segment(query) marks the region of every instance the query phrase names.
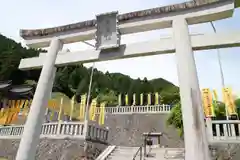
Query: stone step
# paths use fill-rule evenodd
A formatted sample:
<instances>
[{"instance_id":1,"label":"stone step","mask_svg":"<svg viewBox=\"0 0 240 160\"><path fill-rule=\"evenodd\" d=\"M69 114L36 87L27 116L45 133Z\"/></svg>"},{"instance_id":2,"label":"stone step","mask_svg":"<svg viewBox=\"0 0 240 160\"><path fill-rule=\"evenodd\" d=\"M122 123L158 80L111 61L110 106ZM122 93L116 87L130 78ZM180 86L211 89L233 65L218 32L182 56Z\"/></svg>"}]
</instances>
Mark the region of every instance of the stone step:
<instances>
[{"instance_id":1,"label":"stone step","mask_svg":"<svg viewBox=\"0 0 240 160\"><path fill-rule=\"evenodd\" d=\"M117 149L112 153L117 154L134 154L139 150L133 149L125 150ZM164 149L152 149L150 152L147 148L146 152L149 153L162 154L166 153L166 150ZM173 155L182 153L182 151L180 150L178 151L168 151L168 154ZM137 153L140 154L140 151Z\"/></svg>"},{"instance_id":2,"label":"stone step","mask_svg":"<svg viewBox=\"0 0 240 160\"><path fill-rule=\"evenodd\" d=\"M176 158L170 159L172 158L166 158L162 155L163 156L151 157L145 157L144 160L184 160L184 158ZM122 156L115 156L111 157L111 156L106 159L108 160L132 160L133 158L134 157ZM139 156L138 155L136 158L137 160L141 158Z\"/></svg>"},{"instance_id":3,"label":"stone step","mask_svg":"<svg viewBox=\"0 0 240 160\"><path fill-rule=\"evenodd\" d=\"M123 156L131 156L135 155L135 152L114 152L110 154L113 156L120 156L118 155Z\"/></svg>"},{"instance_id":4,"label":"stone step","mask_svg":"<svg viewBox=\"0 0 240 160\"><path fill-rule=\"evenodd\" d=\"M111 153L115 155L118 154L128 154L126 155L132 154L136 154L138 152L136 151L114 151L116 152Z\"/></svg>"},{"instance_id":5,"label":"stone step","mask_svg":"<svg viewBox=\"0 0 240 160\"><path fill-rule=\"evenodd\" d=\"M145 157L145 160L172 160L170 159L179 160L184 160L184 158L178 157L174 157L176 156L184 151L182 148L151 148L151 150L149 153L149 148L146 149L147 153L148 153L152 156L150 157ZM109 155L108 160L132 160L134 156L139 148L140 147L130 147L118 146L114 151L114 152ZM136 155L136 159L140 159L140 152ZM168 158L165 158L164 154L165 156L166 150L168 153Z\"/></svg>"},{"instance_id":6,"label":"stone step","mask_svg":"<svg viewBox=\"0 0 240 160\"><path fill-rule=\"evenodd\" d=\"M117 148L113 151L116 153L127 153L125 152L130 153L136 153L137 152L139 148L131 148L125 149Z\"/></svg>"},{"instance_id":7,"label":"stone step","mask_svg":"<svg viewBox=\"0 0 240 160\"><path fill-rule=\"evenodd\" d=\"M132 160L139 147L117 147L108 157L107 159L110 160Z\"/></svg>"},{"instance_id":8,"label":"stone step","mask_svg":"<svg viewBox=\"0 0 240 160\"><path fill-rule=\"evenodd\" d=\"M117 148L114 150L121 151L136 151L140 148L131 148L125 149Z\"/></svg>"},{"instance_id":9,"label":"stone step","mask_svg":"<svg viewBox=\"0 0 240 160\"><path fill-rule=\"evenodd\" d=\"M111 155L106 159L109 160L132 160L133 158L133 156L124 155L112 156Z\"/></svg>"},{"instance_id":10,"label":"stone step","mask_svg":"<svg viewBox=\"0 0 240 160\"><path fill-rule=\"evenodd\" d=\"M128 149L138 149L140 147L129 147L123 146L119 146L116 148L125 150Z\"/></svg>"}]
</instances>

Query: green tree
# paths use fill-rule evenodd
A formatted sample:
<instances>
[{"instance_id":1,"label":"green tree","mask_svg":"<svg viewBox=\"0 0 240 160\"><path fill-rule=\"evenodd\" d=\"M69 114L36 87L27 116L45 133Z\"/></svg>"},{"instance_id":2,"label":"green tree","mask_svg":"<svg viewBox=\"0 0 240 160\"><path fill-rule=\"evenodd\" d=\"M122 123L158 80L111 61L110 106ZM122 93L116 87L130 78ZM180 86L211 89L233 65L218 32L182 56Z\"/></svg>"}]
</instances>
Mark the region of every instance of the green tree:
<instances>
[{"instance_id":1,"label":"green tree","mask_svg":"<svg viewBox=\"0 0 240 160\"><path fill-rule=\"evenodd\" d=\"M176 103L172 109L170 114L167 120L167 125L171 125L179 131L179 135L182 137L184 132L183 131L183 127L182 114L180 101ZM215 110L216 119L222 120L226 119L225 104L221 102L216 102ZM240 99L236 99L238 100L235 100L235 104L239 104L240 100ZM239 113L238 114L239 116Z\"/></svg>"},{"instance_id":2,"label":"green tree","mask_svg":"<svg viewBox=\"0 0 240 160\"><path fill-rule=\"evenodd\" d=\"M30 76L31 72L32 71L22 71L18 70L18 66L22 58L37 56L40 53L38 52L43 52L42 50L28 49L22 47L20 43L17 43L10 39L2 35L0 35L0 81L9 80L11 79L14 85L15 84L21 84L25 82L27 79L34 80L36 79L36 77ZM36 76L39 77L39 75Z\"/></svg>"},{"instance_id":3,"label":"green tree","mask_svg":"<svg viewBox=\"0 0 240 160\"><path fill-rule=\"evenodd\" d=\"M239 108L240 106L240 98L238 99L236 99L235 102L236 107Z\"/></svg>"},{"instance_id":4,"label":"green tree","mask_svg":"<svg viewBox=\"0 0 240 160\"><path fill-rule=\"evenodd\" d=\"M240 115L240 98L239 98L235 100L235 104L236 106L238 115Z\"/></svg>"},{"instance_id":5,"label":"green tree","mask_svg":"<svg viewBox=\"0 0 240 160\"><path fill-rule=\"evenodd\" d=\"M133 79L129 76L119 73L110 73L108 72L104 73L96 69L94 69L93 79L91 91L91 98L94 98L100 95L101 99L108 101L109 106L110 104L117 105L117 94L129 94L129 100L131 103L133 93L136 93L138 102L140 93L149 93L160 92L164 93L163 102L168 103L173 102L175 97L180 96L174 93L174 89L178 87L167 81L161 78L157 78L152 80L145 78L142 81L140 78L136 79ZM41 70L41 69L32 70L28 71L22 71L18 70L19 63L22 58L33 57L38 56L40 52L46 52L45 50L41 50L29 49L22 47L20 43L17 43L12 40L0 35L0 81L12 80L14 85L24 84L30 84L36 86ZM59 67L56 74L53 88L53 92L59 92L63 93L70 98L75 94L77 100L80 95L88 92L88 87L90 79L92 68L87 68L80 64L78 65Z\"/></svg>"},{"instance_id":6,"label":"green tree","mask_svg":"<svg viewBox=\"0 0 240 160\"><path fill-rule=\"evenodd\" d=\"M172 104L170 105L178 103L180 100L180 95L178 89L174 89L177 87L173 87L170 91L170 89L166 90L164 90L161 92L160 93L161 99L161 103L166 104Z\"/></svg>"},{"instance_id":7,"label":"green tree","mask_svg":"<svg viewBox=\"0 0 240 160\"><path fill-rule=\"evenodd\" d=\"M118 98L115 92L111 90L106 94L99 94L98 97L98 101L99 103L106 102L107 102L107 105L110 106L116 106L118 102L117 103Z\"/></svg>"},{"instance_id":8,"label":"green tree","mask_svg":"<svg viewBox=\"0 0 240 160\"><path fill-rule=\"evenodd\" d=\"M183 137L183 132L184 134L183 129L182 114L181 107L181 103L179 102L177 103L176 103L174 107L173 107L169 116L167 120L167 125L171 125L178 130L180 137Z\"/></svg>"}]
</instances>

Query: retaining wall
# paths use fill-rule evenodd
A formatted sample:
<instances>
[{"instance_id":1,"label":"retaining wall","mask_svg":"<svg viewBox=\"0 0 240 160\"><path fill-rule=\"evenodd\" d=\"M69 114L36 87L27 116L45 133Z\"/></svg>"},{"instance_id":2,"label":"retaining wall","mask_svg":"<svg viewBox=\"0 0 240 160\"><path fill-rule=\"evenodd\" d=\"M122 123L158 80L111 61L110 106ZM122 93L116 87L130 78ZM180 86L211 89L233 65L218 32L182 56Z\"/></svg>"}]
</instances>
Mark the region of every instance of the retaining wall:
<instances>
[{"instance_id":1,"label":"retaining wall","mask_svg":"<svg viewBox=\"0 0 240 160\"><path fill-rule=\"evenodd\" d=\"M138 146L142 145L143 141L143 136L141 135L145 132L153 131L154 132L161 132L164 134L161 138L161 145L163 146L175 148L179 147L183 147L184 143L183 142L179 137L177 130L170 126L168 127L166 124L166 120L169 114L165 114L161 113L157 114L120 114L122 115L112 114L106 113L106 118L105 123L109 128L109 143L114 145L127 146Z\"/></svg>"},{"instance_id":2,"label":"retaining wall","mask_svg":"<svg viewBox=\"0 0 240 160\"><path fill-rule=\"evenodd\" d=\"M38 148L36 156L36 160L82 160L84 154L83 149L84 142L81 140L69 140L65 139L59 140L41 139L40 143L38 146ZM0 157L3 158L3 157L9 160L15 160L15 158L19 144L20 140L0 140ZM88 155L88 160L94 160L106 147L106 145L93 143L89 143Z\"/></svg>"}]
</instances>

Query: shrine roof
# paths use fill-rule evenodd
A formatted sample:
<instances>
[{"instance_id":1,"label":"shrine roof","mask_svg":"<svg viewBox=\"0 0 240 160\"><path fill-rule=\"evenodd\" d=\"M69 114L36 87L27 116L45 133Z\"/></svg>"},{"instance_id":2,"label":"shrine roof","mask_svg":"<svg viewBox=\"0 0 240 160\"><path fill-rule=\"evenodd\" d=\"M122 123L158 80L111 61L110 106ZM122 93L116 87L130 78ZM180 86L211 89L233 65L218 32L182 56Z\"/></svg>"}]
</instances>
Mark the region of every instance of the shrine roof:
<instances>
[{"instance_id":1,"label":"shrine roof","mask_svg":"<svg viewBox=\"0 0 240 160\"><path fill-rule=\"evenodd\" d=\"M3 95L3 96L8 97L16 97L27 96L31 96L33 95L34 87L35 86L28 85L22 84L24 85L12 85L12 81L10 80L8 81L4 81L0 82L0 93L4 94Z\"/></svg>"},{"instance_id":2,"label":"shrine roof","mask_svg":"<svg viewBox=\"0 0 240 160\"><path fill-rule=\"evenodd\" d=\"M10 80L8 81L1 81L0 84L0 92L3 90L5 90L9 88L12 84L12 81Z\"/></svg>"},{"instance_id":3,"label":"shrine roof","mask_svg":"<svg viewBox=\"0 0 240 160\"><path fill-rule=\"evenodd\" d=\"M201 7L212 4L217 3L229 1L233 1L231 0L192 0L192 1L176 4L165 6L149 9L131 12L119 15L118 16L118 20L120 24L127 23L125 22L135 20L139 18L145 18L153 16L155 16L172 12L176 12L180 11L194 8ZM60 26L50 28L36 29L24 29L20 30L20 36L25 39L28 39L42 37L48 36L64 32L69 32L78 30L83 29L87 29L95 27L96 21L94 18L93 20L89 20L71 24ZM238 7L240 6L240 0L235 0L235 6Z\"/></svg>"},{"instance_id":4,"label":"shrine roof","mask_svg":"<svg viewBox=\"0 0 240 160\"><path fill-rule=\"evenodd\" d=\"M16 94L26 95L24 94L29 94L29 92L30 92L33 90L33 86L27 85L21 85L17 86L14 86L8 91Z\"/></svg>"}]
</instances>

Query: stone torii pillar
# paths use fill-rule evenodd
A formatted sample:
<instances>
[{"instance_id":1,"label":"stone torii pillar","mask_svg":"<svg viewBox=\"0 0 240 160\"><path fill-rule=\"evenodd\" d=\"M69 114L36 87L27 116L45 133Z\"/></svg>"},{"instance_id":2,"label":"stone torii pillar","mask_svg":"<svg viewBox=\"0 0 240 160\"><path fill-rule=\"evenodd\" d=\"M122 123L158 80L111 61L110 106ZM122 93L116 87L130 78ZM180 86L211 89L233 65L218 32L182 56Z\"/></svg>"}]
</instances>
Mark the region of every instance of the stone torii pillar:
<instances>
[{"instance_id":1,"label":"stone torii pillar","mask_svg":"<svg viewBox=\"0 0 240 160\"><path fill-rule=\"evenodd\" d=\"M16 160L34 160L36 152L37 146L39 143L40 138L39 136L42 128L43 120L48 100L52 90L52 86L54 79L53 75L55 74L56 70L55 66L55 62L57 55L58 51L62 49L62 45L61 41L57 39L53 39L51 42L49 50L46 54L46 59L43 65L43 66L37 86L30 110L24 129L22 137L20 143L18 151L16 156Z\"/></svg>"},{"instance_id":2,"label":"stone torii pillar","mask_svg":"<svg viewBox=\"0 0 240 160\"><path fill-rule=\"evenodd\" d=\"M180 89L181 107L182 111L182 116L184 127L185 155L185 160L210 160L210 154L209 152L205 126L201 100L200 90L198 82L197 72L190 38L189 33L187 21L184 17L177 17L172 21L173 29L173 33L176 53L175 54L177 62L178 77L179 81Z\"/></svg>"}]
</instances>

